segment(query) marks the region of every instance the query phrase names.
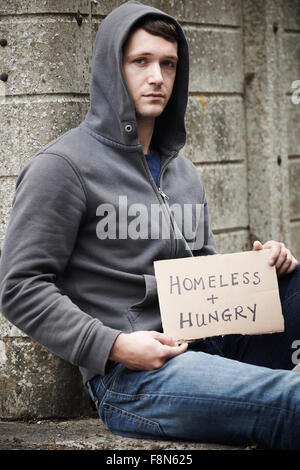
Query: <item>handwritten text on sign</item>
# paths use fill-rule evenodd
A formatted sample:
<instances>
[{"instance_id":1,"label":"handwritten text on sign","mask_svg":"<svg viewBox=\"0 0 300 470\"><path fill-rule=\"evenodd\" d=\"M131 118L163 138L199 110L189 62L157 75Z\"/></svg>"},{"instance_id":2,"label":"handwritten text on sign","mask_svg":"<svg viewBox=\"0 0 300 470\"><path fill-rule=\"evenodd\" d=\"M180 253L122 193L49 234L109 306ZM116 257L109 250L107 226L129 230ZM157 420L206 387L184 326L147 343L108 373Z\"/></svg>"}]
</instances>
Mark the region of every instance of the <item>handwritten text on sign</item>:
<instances>
[{"instance_id":1,"label":"handwritten text on sign","mask_svg":"<svg viewBox=\"0 0 300 470\"><path fill-rule=\"evenodd\" d=\"M255 251L231 254L194 257L158 261L154 262L155 274L157 281L158 294L163 327L164 332L170 335L176 340L189 340L206 337L236 333L245 334L257 334L284 331L284 326L279 295L276 269L268 264L269 250Z\"/></svg>"}]
</instances>

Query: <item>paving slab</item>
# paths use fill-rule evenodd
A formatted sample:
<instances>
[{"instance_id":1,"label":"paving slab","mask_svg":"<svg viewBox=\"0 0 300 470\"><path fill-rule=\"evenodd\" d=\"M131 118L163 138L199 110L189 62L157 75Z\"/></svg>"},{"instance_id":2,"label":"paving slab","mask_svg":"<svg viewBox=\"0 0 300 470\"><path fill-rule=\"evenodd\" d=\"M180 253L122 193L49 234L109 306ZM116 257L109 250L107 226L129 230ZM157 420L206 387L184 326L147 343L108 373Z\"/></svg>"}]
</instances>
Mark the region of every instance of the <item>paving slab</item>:
<instances>
[{"instance_id":1,"label":"paving slab","mask_svg":"<svg viewBox=\"0 0 300 470\"><path fill-rule=\"evenodd\" d=\"M0 421L0 450L114 450L139 451L150 450L154 451L161 450L182 450L186 451L209 450L241 450L248 447L238 447L215 444L210 444L186 441L165 441L142 439L126 438L121 436L113 435L98 418L78 418L80 419L57 420L21 421Z\"/></svg>"}]
</instances>

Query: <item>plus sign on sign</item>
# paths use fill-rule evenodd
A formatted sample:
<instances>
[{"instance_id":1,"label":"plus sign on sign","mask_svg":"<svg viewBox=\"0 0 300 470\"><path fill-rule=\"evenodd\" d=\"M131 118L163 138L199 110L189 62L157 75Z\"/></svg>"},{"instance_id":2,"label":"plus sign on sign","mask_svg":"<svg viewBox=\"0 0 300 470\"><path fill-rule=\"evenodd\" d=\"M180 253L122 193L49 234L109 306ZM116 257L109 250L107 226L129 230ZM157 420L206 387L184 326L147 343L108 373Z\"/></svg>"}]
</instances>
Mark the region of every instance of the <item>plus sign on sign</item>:
<instances>
[{"instance_id":1,"label":"plus sign on sign","mask_svg":"<svg viewBox=\"0 0 300 470\"><path fill-rule=\"evenodd\" d=\"M230 254L192 257L155 261L154 265L163 330L178 342L195 340L195 339L228 334L258 334L284 331L284 325L279 294L276 268L268 264L269 250L264 250Z\"/></svg>"}]
</instances>

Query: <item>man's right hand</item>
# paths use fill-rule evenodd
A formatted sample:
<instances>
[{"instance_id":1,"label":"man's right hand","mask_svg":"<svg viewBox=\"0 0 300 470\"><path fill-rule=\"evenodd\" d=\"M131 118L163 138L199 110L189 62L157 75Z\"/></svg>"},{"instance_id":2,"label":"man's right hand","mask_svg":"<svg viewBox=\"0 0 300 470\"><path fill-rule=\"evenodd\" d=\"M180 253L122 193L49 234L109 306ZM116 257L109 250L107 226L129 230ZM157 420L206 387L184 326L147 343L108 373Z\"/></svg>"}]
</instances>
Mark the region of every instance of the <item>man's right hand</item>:
<instances>
[{"instance_id":1,"label":"man's right hand","mask_svg":"<svg viewBox=\"0 0 300 470\"><path fill-rule=\"evenodd\" d=\"M178 355L186 351L188 344L184 343L178 346L173 340L173 339L166 334L154 331L137 331L132 333L121 333L115 341L110 354L109 359L124 364L128 369L135 370L151 370L159 368L164 364L167 359Z\"/></svg>"}]
</instances>

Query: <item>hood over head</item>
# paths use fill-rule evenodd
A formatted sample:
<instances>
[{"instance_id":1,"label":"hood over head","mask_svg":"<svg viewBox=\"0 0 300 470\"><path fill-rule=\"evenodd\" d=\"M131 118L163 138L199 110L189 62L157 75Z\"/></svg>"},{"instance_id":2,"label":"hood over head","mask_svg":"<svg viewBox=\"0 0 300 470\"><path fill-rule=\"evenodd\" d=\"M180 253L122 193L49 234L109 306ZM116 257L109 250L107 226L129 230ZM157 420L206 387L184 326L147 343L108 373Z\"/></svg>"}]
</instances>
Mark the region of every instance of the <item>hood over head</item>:
<instances>
[{"instance_id":1,"label":"hood over head","mask_svg":"<svg viewBox=\"0 0 300 470\"><path fill-rule=\"evenodd\" d=\"M179 35L177 72L172 94L164 111L156 120L155 125L154 138L159 149L167 153L172 153L180 150L185 144L186 134L184 120L188 97L189 61L188 45L181 27L175 19L155 8L144 5L135 1L129 1L114 10L104 19L99 28L94 45L92 64L92 70L90 86L90 106L83 124L98 134L100 139L109 145L119 144L124 149L133 148L140 145L138 139L136 118L134 105L124 79L122 63L123 57L122 48L133 25L143 17L153 15L167 19L175 24Z\"/></svg>"}]
</instances>

